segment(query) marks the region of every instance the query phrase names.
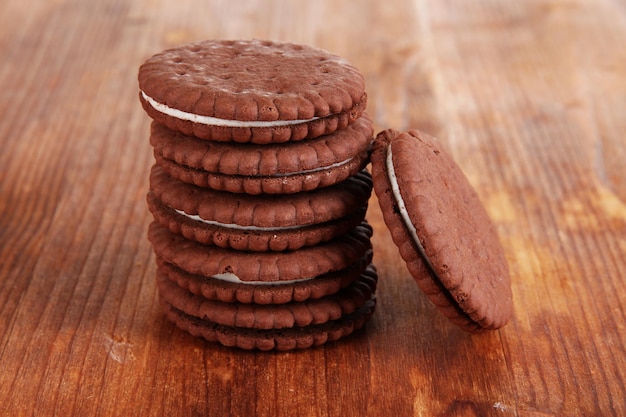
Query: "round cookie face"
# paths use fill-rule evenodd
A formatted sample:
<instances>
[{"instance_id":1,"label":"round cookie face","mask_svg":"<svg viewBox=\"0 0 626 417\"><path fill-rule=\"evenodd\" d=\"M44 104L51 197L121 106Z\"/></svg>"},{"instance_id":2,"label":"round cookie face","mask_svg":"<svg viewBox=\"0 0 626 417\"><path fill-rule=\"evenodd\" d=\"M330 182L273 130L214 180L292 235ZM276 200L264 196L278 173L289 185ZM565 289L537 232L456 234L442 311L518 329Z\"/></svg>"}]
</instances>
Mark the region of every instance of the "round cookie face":
<instances>
[{"instance_id":1,"label":"round cookie face","mask_svg":"<svg viewBox=\"0 0 626 417\"><path fill-rule=\"evenodd\" d=\"M344 180L360 171L369 161L369 152L373 138L372 122L366 114L347 127L328 135L304 141L264 145L213 142L199 139L172 130L159 123L153 122L150 139L157 163L172 176L184 181L198 186L237 193L256 194L280 194L293 193L326 187Z\"/></svg>"},{"instance_id":2,"label":"round cookie face","mask_svg":"<svg viewBox=\"0 0 626 417\"><path fill-rule=\"evenodd\" d=\"M189 239L226 248L256 252L294 250L326 241L345 233L359 225L364 218L372 186L370 174L364 171L345 181L327 188L290 195L278 195L274 196L235 194L201 188L177 180L167 175L160 167L155 165L150 175L150 191L147 197L149 208L159 223Z\"/></svg>"},{"instance_id":3,"label":"round cookie face","mask_svg":"<svg viewBox=\"0 0 626 417\"><path fill-rule=\"evenodd\" d=\"M367 99L362 74L343 58L322 50L303 45L255 40L241 41L209 40L164 51L151 57L140 67L138 77L142 105L151 117L171 128L193 136L208 140L262 143L282 142L324 135L346 126L358 118L364 111Z\"/></svg>"},{"instance_id":4,"label":"round cookie face","mask_svg":"<svg viewBox=\"0 0 626 417\"><path fill-rule=\"evenodd\" d=\"M388 130L377 135L372 155L372 172L375 190L386 223L396 244L412 275L431 301L452 321L466 330L496 329L507 323L512 314L512 297L508 265L494 226L473 188L458 166L434 138L415 130L404 133Z\"/></svg>"}]
</instances>

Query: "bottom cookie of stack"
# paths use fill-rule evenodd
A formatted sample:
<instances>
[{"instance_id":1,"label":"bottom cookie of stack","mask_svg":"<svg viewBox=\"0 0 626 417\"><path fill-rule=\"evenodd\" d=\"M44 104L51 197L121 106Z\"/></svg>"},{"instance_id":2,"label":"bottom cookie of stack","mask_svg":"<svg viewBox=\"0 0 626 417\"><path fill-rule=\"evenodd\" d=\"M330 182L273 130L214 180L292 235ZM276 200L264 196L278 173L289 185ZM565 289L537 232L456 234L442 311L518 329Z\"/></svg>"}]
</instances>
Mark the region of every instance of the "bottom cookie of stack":
<instances>
[{"instance_id":1,"label":"bottom cookie of stack","mask_svg":"<svg viewBox=\"0 0 626 417\"><path fill-rule=\"evenodd\" d=\"M376 269L370 265L357 281L337 293L317 299L281 304L260 305L235 302L229 303L208 300L179 287L160 271L158 275L158 283L161 304L167 317L181 329L189 333L226 346L245 349L270 350L289 350L307 348L339 340L362 328L374 312L376 301L374 294L377 281Z\"/></svg>"},{"instance_id":2,"label":"bottom cookie of stack","mask_svg":"<svg viewBox=\"0 0 626 417\"><path fill-rule=\"evenodd\" d=\"M223 345L247 349L270 350L288 350L317 346L340 339L363 327L374 312L377 274L372 264L371 227L365 221L347 233L326 242L292 251L278 252L244 252L189 240L154 221L150 227L149 236L156 254L158 267L157 282L162 306L168 318L180 328L192 334Z\"/></svg>"}]
</instances>

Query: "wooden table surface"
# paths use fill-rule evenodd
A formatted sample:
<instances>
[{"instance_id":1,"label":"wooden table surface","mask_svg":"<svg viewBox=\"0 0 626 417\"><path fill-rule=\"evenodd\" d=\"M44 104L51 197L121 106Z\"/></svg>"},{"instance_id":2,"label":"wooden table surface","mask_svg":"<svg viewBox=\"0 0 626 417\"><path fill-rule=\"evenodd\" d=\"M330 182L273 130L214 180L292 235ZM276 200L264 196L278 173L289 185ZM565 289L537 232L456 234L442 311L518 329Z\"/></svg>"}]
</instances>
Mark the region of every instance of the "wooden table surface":
<instances>
[{"instance_id":1,"label":"wooden table surface","mask_svg":"<svg viewBox=\"0 0 626 417\"><path fill-rule=\"evenodd\" d=\"M137 0L5 0L0 3L0 416L275 416L626 416L626 148L626 4L619 0L459 0L195 1ZM367 216L374 228L375 261L380 274L377 311L365 330L337 344L291 353L257 353L224 348L187 335L165 320L158 307L155 283L155 260L145 234L151 217L144 202L152 156L148 140L149 120L138 103L137 68L145 59L167 47L208 38L263 38L311 44L345 56L366 75L369 106L377 130L419 128L439 138L449 149L479 193L497 227L511 267L515 308L514 319L502 330L472 337L447 322L419 292L391 241L374 198Z\"/></svg>"}]
</instances>

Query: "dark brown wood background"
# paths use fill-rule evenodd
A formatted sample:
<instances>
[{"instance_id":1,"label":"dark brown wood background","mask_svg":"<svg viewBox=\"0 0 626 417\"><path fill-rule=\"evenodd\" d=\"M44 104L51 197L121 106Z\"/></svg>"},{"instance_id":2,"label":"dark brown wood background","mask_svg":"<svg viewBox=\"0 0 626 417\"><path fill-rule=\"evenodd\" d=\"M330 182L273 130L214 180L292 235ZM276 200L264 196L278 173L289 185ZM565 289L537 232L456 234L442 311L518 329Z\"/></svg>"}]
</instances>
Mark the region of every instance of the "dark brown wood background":
<instances>
[{"instance_id":1,"label":"dark brown wood background","mask_svg":"<svg viewBox=\"0 0 626 417\"><path fill-rule=\"evenodd\" d=\"M0 2L0 416L202 416L609 416L626 416L626 290L626 4L617 0L445 0L325 1L7 0ZM192 338L165 321L156 303L154 258L145 235L150 218L146 205L147 177L152 158L148 140L149 120L138 104L136 74L138 66L151 55L167 47L208 38L263 38L308 43L345 56L365 73L375 128L421 129L443 140L477 189L498 228L512 271L515 312L513 321L500 331L473 337L448 324L420 294L390 240L374 198L367 216L375 228L375 260L380 273L378 310L365 331L345 341L316 349L287 353L256 353L227 349Z\"/></svg>"}]
</instances>

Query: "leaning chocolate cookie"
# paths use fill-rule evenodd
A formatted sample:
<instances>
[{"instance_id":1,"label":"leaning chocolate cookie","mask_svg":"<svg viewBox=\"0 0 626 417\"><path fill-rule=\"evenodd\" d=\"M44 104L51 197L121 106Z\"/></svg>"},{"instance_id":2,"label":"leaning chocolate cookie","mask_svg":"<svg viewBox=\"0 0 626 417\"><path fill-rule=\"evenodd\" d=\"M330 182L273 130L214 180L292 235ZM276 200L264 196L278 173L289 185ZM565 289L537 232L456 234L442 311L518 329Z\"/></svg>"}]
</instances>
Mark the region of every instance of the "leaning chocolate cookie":
<instances>
[{"instance_id":1,"label":"leaning chocolate cookie","mask_svg":"<svg viewBox=\"0 0 626 417\"><path fill-rule=\"evenodd\" d=\"M432 302L452 321L467 330L496 329L507 323L512 316L512 294L508 265L494 226L477 194L459 167L436 139L415 130L403 133L387 129L376 137L372 157L372 172L375 190L384 218L392 237L416 282Z\"/></svg>"},{"instance_id":2,"label":"leaning chocolate cookie","mask_svg":"<svg viewBox=\"0 0 626 417\"><path fill-rule=\"evenodd\" d=\"M294 141L328 134L345 127L360 117L366 107L367 98L363 76L357 69L343 58L320 49L290 43L255 40L246 41L208 40L166 50L151 57L140 67L138 77L141 102L146 112L155 120L173 129L189 135L208 140L262 143Z\"/></svg>"}]
</instances>

